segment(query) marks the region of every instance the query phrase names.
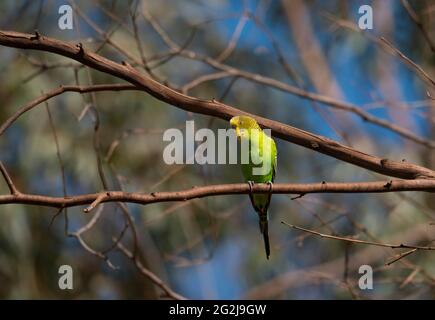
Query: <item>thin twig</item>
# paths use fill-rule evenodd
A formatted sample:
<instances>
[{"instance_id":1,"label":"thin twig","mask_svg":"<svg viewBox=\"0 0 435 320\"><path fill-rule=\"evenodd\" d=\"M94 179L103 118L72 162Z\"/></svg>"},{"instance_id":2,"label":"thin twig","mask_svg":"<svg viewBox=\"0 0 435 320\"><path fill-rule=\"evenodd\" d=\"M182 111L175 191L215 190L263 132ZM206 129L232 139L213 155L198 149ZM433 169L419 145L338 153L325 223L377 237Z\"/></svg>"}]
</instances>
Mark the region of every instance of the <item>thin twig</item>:
<instances>
[{"instance_id":1,"label":"thin twig","mask_svg":"<svg viewBox=\"0 0 435 320\"><path fill-rule=\"evenodd\" d=\"M6 169L1 161L0 162L0 172L1 172L12 195L16 195L20 194L20 193L14 184Z\"/></svg>"},{"instance_id":2,"label":"thin twig","mask_svg":"<svg viewBox=\"0 0 435 320\"><path fill-rule=\"evenodd\" d=\"M96 207L107 197L108 197L107 194L102 193L92 202L90 206L89 206L83 210L85 213L89 213L90 212Z\"/></svg>"},{"instance_id":3,"label":"thin twig","mask_svg":"<svg viewBox=\"0 0 435 320\"><path fill-rule=\"evenodd\" d=\"M61 176L63 196L66 197L67 195L66 179L65 172L65 168L61 154L60 149L60 145L58 139L57 132L54 123L52 115L47 101L45 101L46 110L48 115L50 126L53 136L55 142L57 159L58 159L60 171L61 171ZM64 207L64 211L63 208L61 208L61 210L57 213L59 214L54 215L52 220L50 222L50 227L56 217L63 211L65 220L64 229L65 234L68 234L68 209Z\"/></svg>"},{"instance_id":4,"label":"thin twig","mask_svg":"<svg viewBox=\"0 0 435 320\"><path fill-rule=\"evenodd\" d=\"M430 48L433 53L435 53L435 45L433 41L431 39L421 20L416 13L407 0L401 0L401 5L405 8L407 12L410 17L420 30L422 34Z\"/></svg>"},{"instance_id":5,"label":"thin twig","mask_svg":"<svg viewBox=\"0 0 435 320\"><path fill-rule=\"evenodd\" d=\"M221 62L227 59L232 53L236 47L237 43L239 40L242 32L245 26L249 19L247 14L248 13L244 12L238 22L230 40L227 46L216 58L217 61Z\"/></svg>"},{"instance_id":6,"label":"thin twig","mask_svg":"<svg viewBox=\"0 0 435 320\"><path fill-rule=\"evenodd\" d=\"M415 248L400 254L390 260L389 260L384 264L387 266L388 266L410 255L417 251Z\"/></svg>"},{"instance_id":7,"label":"thin twig","mask_svg":"<svg viewBox=\"0 0 435 320\"><path fill-rule=\"evenodd\" d=\"M82 86L76 85L63 85L44 94L38 97L27 103L21 107L0 126L0 136L22 115L33 108L46 101L65 92L76 92L81 94L90 92L109 91L139 90L142 90L134 85L128 84L103 84L99 85Z\"/></svg>"},{"instance_id":8,"label":"thin twig","mask_svg":"<svg viewBox=\"0 0 435 320\"><path fill-rule=\"evenodd\" d=\"M435 80L430 77L423 69L404 54L390 42L386 39L384 37L380 37L381 41L389 48L398 56L403 60L407 63L406 64L417 71L417 74L419 74L421 78L425 80L434 87L435 87Z\"/></svg>"},{"instance_id":9,"label":"thin twig","mask_svg":"<svg viewBox=\"0 0 435 320\"><path fill-rule=\"evenodd\" d=\"M189 91L203 83L211 81L228 77L232 77L233 76L229 73L225 71L221 72L216 72L203 75L202 75L187 83L181 88L181 90L184 94L188 94L190 92Z\"/></svg>"},{"instance_id":10,"label":"thin twig","mask_svg":"<svg viewBox=\"0 0 435 320\"><path fill-rule=\"evenodd\" d=\"M175 292L166 284L155 274L148 269L144 267L142 263L125 247L120 243L118 241L117 246L122 253L127 257L133 261L134 261L135 265L139 272L150 280L164 291L167 296L175 300L186 300L185 297ZM115 242L117 239L112 240Z\"/></svg>"},{"instance_id":11,"label":"thin twig","mask_svg":"<svg viewBox=\"0 0 435 320\"><path fill-rule=\"evenodd\" d=\"M325 234L312 230L293 225L282 221L281 223L291 228L298 230L318 236L324 238L336 240L349 242L353 243L369 245L384 247L388 247L393 249L402 248L410 248L420 250L435 250L435 247L427 246L419 246L404 244L392 244L368 241L356 239L345 237L336 236Z\"/></svg>"},{"instance_id":12,"label":"thin twig","mask_svg":"<svg viewBox=\"0 0 435 320\"><path fill-rule=\"evenodd\" d=\"M103 210L103 206L100 206L88 223L75 232L68 233L68 236L76 238L79 242L82 247L91 254L101 259L106 262L109 267L114 270L118 269L110 260L108 256L104 253L96 250L90 247L83 238L82 235L93 228L99 219Z\"/></svg>"}]
</instances>

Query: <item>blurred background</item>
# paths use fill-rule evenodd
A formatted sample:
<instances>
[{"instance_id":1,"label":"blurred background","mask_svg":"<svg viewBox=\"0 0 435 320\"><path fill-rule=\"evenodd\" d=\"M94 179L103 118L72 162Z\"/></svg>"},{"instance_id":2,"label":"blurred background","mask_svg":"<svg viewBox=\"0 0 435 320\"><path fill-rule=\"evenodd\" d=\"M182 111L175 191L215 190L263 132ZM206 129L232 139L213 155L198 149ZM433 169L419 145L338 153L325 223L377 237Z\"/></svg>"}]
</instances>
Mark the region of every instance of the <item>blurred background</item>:
<instances>
[{"instance_id":1,"label":"blurred background","mask_svg":"<svg viewBox=\"0 0 435 320\"><path fill-rule=\"evenodd\" d=\"M401 1L239 0L80 1L20 0L0 2L0 29L31 33L36 29L43 35L74 43L82 42L83 46L117 62L126 61L139 70L176 89L195 97L218 100L246 111L324 136L378 157L412 162L431 168L435 167L434 149L401 136L395 132L364 120L358 115L292 94L282 84L347 102L374 116L406 129L426 141L435 140L435 115L434 90L418 73L381 41L381 36L428 73L434 75L435 57L425 33L435 42L435 4L431 1ZM418 251L389 265L392 258L404 251L324 239L287 228L282 221L329 234L352 236L371 241L428 245L435 237L435 206L432 194L408 192L391 194L333 194L309 195L293 200L291 195L274 195L270 208L271 259L266 260L256 215L246 195L211 197L179 203L160 203L143 206L106 204L86 216L82 207L70 208L56 216L57 209L16 204L0 205L0 297L7 299L133 299L156 299L162 294L113 243L113 238L122 235L122 244L131 251L133 246L131 227L126 228L126 216L131 215L136 230L142 263L178 293L193 299L396 299L400 298L435 299L435 252ZM58 196L92 193L105 189L138 192L173 191L201 185L242 182L243 178L238 165L166 165L162 156L166 143L162 138L165 128L185 128L185 120L195 120L195 128L228 128L229 124L222 120L186 112L161 102L140 91L122 91L87 94L64 93L24 114L0 137L0 158L21 192ZM53 54L0 47L0 124L27 102L61 85L123 83L120 79L91 70L73 61ZM389 178L277 139L278 153L277 183L340 182L375 181ZM58 289L58 267L65 263L74 269L74 290ZM370 265L374 272L374 290L359 290L359 265ZM58 27L59 7L67 3L73 7L73 30L62 30ZM358 29L359 8L363 3L373 7L373 30ZM0 195L9 193L3 180L0 184ZM94 224L86 232L76 233L90 221ZM425 31L420 28L411 13L415 15Z\"/></svg>"}]
</instances>

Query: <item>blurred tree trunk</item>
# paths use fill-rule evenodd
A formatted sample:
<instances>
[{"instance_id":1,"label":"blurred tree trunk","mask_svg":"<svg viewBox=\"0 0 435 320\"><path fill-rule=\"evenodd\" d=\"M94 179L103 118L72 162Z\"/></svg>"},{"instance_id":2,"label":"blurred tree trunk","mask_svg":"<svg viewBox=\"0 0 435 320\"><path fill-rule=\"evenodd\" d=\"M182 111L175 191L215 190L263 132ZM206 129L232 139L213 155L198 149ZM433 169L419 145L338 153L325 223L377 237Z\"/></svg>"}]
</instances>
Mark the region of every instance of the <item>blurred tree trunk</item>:
<instances>
[{"instance_id":1,"label":"blurred tree trunk","mask_svg":"<svg viewBox=\"0 0 435 320\"><path fill-rule=\"evenodd\" d=\"M341 100L345 100L344 95L333 73L330 69L328 62L313 29L310 14L305 1L301 0L282 0L282 4L284 9L295 44L299 52L299 57L311 82L315 88L317 92ZM334 121L333 126L343 131L346 137L350 131L354 136L358 135L362 136L362 134L351 120L349 115L339 110L329 110L328 111L333 114Z\"/></svg>"},{"instance_id":2,"label":"blurred tree trunk","mask_svg":"<svg viewBox=\"0 0 435 320\"><path fill-rule=\"evenodd\" d=\"M401 90L400 85L396 80L400 78L398 74L397 64L398 58L392 56L381 49L377 47L376 54L376 59L377 81L378 88L382 95L382 99L386 102L386 109L393 122L414 132L416 131L416 127L412 117L412 109L406 109L400 106L399 102L404 100ZM381 34L388 40L393 42L394 32L394 20L393 11L395 3L388 1L374 1L373 11L375 12L374 25L376 29L376 34ZM416 147L410 140L402 139L406 146L406 150L410 150Z\"/></svg>"}]
</instances>

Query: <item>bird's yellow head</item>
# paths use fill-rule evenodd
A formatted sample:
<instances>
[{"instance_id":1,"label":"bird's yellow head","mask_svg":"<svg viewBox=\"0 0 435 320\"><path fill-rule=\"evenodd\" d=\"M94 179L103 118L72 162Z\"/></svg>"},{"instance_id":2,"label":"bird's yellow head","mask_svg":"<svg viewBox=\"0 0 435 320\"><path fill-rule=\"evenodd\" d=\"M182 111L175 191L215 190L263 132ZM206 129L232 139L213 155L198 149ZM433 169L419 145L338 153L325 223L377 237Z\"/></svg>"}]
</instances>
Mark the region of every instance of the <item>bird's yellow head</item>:
<instances>
[{"instance_id":1,"label":"bird's yellow head","mask_svg":"<svg viewBox=\"0 0 435 320\"><path fill-rule=\"evenodd\" d=\"M230 119L230 125L235 128L236 132L236 134L239 138L246 137L249 135L249 130L255 129L258 130L262 130L256 121L256 120L248 116L236 116Z\"/></svg>"}]
</instances>

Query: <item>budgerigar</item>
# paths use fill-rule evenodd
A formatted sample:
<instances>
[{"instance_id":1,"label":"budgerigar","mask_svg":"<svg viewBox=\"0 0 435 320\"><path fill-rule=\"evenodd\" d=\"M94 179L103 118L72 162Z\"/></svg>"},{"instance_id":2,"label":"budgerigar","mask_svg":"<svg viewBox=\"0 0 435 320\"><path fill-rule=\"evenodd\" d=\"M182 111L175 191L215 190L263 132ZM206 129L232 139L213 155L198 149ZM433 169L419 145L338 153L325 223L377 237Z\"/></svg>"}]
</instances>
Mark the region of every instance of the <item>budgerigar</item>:
<instances>
[{"instance_id":1,"label":"budgerigar","mask_svg":"<svg viewBox=\"0 0 435 320\"><path fill-rule=\"evenodd\" d=\"M254 194L250 193L250 199L253 206L259 217L260 230L263 236L267 260L270 255L270 248L268 230L268 210L272 193L272 184L275 177L277 162L277 150L274 140L263 132L257 122L253 118L246 116L235 116L230 121L231 126L235 128L237 136L241 142L249 143L249 148L242 148L242 152L249 152L249 156L245 154L245 158L250 160L246 163L241 164L244 179L249 183L251 190L254 183L268 183L271 191L267 194Z\"/></svg>"}]
</instances>

